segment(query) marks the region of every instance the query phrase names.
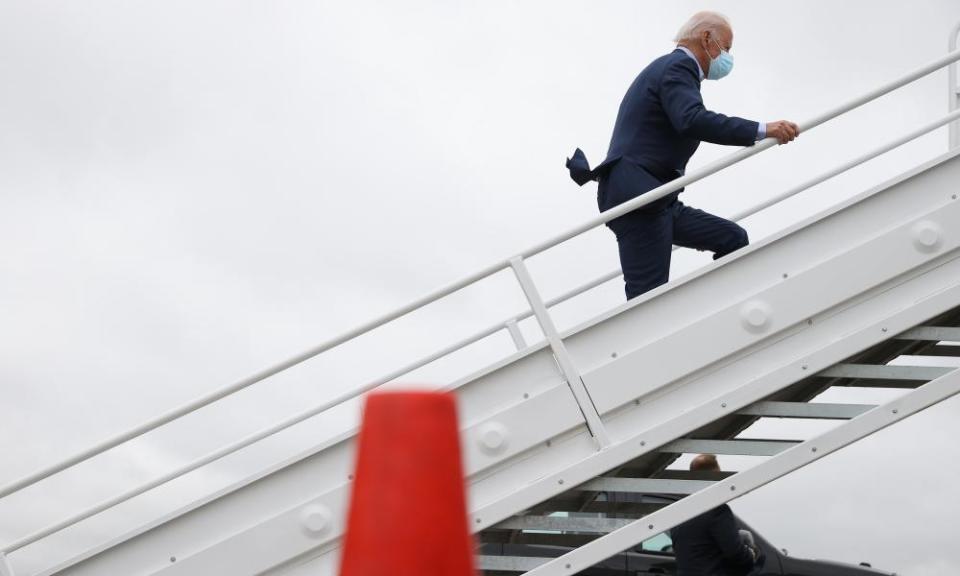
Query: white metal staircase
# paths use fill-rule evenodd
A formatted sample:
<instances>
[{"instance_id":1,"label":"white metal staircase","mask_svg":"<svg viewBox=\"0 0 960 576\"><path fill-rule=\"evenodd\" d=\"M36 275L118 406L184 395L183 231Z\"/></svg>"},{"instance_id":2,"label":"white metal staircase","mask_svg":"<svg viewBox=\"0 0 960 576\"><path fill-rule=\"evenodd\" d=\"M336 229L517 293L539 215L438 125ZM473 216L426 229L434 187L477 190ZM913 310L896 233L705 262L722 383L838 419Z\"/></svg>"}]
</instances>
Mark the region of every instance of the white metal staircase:
<instances>
[{"instance_id":1,"label":"white metal staircase","mask_svg":"<svg viewBox=\"0 0 960 576\"><path fill-rule=\"evenodd\" d=\"M17 552L96 514L263 439L492 334L507 330L518 350L494 364L447 385L459 398L472 527L479 536L479 566L490 573L573 574L601 563L626 566L629 558L621 554L683 521L749 491L959 392L960 370L916 364L916 356L959 357L960 316L960 148L946 154L681 279L563 332L556 329L549 308L619 275L615 272L545 303L526 268L525 260L589 229L774 145L768 140L723 159L328 342L255 375L178 408L73 457L1 488L2 498L313 357L501 270L512 270L528 299L530 310L410 364L337 399L315 406L154 480L46 528L0 545L0 576L24 576L15 570ZM39 574L102 575L198 575L313 574L333 566L343 531L354 443L352 430L84 553L57 560ZM951 114L738 215L749 215L949 122L953 139L958 118L956 76L951 74ZM701 452L754 456L754 465L720 475L695 475L668 468L680 455ZM836 423L828 430L810 438L770 438L751 436L751 425L768 418L816 419ZM959 59L954 42L949 55L800 126L805 131ZM837 386L900 388L904 393L885 405L817 402L824 391ZM545 339L527 346L516 323L532 316L540 325ZM677 500L649 499L666 493Z\"/></svg>"}]
</instances>

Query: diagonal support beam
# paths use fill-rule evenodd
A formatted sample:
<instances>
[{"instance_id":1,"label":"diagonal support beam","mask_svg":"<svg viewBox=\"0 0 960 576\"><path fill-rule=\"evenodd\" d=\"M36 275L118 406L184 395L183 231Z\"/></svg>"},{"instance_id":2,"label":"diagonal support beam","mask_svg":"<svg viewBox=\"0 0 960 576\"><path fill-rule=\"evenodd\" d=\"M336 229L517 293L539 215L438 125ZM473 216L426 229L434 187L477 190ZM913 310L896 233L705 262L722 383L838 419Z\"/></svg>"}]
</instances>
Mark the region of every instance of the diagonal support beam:
<instances>
[{"instance_id":1,"label":"diagonal support beam","mask_svg":"<svg viewBox=\"0 0 960 576\"><path fill-rule=\"evenodd\" d=\"M511 259L510 264L553 353L560 369L583 415L589 430L601 449L609 446L611 442L601 417L565 345L562 340L522 258L518 256Z\"/></svg>"}]
</instances>

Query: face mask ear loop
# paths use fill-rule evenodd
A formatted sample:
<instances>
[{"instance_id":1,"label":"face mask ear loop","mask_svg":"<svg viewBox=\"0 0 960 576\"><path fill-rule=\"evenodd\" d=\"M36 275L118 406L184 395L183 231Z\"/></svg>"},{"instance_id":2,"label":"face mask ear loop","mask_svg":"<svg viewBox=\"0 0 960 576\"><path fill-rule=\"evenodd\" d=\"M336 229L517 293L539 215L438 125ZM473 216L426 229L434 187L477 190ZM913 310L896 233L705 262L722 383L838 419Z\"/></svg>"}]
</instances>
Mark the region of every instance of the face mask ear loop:
<instances>
[{"instance_id":1,"label":"face mask ear loop","mask_svg":"<svg viewBox=\"0 0 960 576\"><path fill-rule=\"evenodd\" d=\"M721 54L725 51L716 39L714 39L711 35L711 39L713 39ZM718 57L720 56L718 53Z\"/></svg>"}]
</instances>

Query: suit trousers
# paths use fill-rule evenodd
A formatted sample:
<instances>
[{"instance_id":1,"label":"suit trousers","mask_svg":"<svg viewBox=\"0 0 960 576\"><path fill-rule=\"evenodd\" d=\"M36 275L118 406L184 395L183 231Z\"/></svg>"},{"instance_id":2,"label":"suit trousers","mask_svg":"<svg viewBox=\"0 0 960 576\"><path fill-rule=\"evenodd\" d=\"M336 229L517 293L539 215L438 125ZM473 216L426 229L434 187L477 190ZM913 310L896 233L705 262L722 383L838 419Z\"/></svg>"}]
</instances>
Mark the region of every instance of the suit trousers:
<instances>
[{"instance_id":1,"label":"suit trousers","mask_svg":"<svg viewBox=\"0 0 960 576\"><path fill-rule=\"evenodd\" d=\"M616 234L621 265L625 281L625 291L628 301L668 281L672 247L676 245L714 253L715 260L749 244L746 231L736 223L685 205L677 197L682 189L611 221L607 225ZM621 159L613 164L598 181L598 208L602 212L654 189L678 177L679 172L666 170L651 170L630 159Z\"/></svg>"},{"instance_id":2,"label":"suit trousers","mask_svg":"<svg viewBox=\"0 0 960 576\"><path fill-rule=\"evenodd\" d=\"M736 223L683 204L679 199L673 199L669 204L651 211L638 210L611 221L608 225L616 235L621 265L625 281L625 291L628 301L668 281L672 247L676 245L714 253L713 258L717 259L747 245L749 241L746 231Z\"/></svg>"}]
</instances>

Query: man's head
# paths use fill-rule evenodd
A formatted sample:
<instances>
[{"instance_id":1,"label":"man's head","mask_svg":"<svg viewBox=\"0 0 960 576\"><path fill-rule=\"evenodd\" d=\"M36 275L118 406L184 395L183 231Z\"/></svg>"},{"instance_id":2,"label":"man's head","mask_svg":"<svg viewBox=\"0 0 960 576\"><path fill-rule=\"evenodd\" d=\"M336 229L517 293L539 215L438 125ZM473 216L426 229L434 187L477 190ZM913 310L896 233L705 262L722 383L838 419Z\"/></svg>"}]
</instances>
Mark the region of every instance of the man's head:
<instances>
[{"instance_id":1,"label":"man's head","mask_svg":"<svg viewBox=\"0 0 960 576\"><path fill-rule=\"evenodd\" d=\"M675 40L678 44L690 50L694 55L708 78L717 79L727 74L732 66L732 58L727 62L721 62L728 59L733 42L733 32L729 20L721 14L715 12L703 11L695 14L683 25L676 35ZM720 57L726 51L726 56Z\"/></svg>"},{"instance_id":2,"label":"man's head","mask_svg":"<svg viewBox=\"0 0 960 576\"><path fill-rule=\"evenodd\" d=\"M715 455L711 454L701 454L695 457L694 457L690 464L690 471L701 471L720 472L721 470L719 464Z\"/></svg>"}]
</instances>

